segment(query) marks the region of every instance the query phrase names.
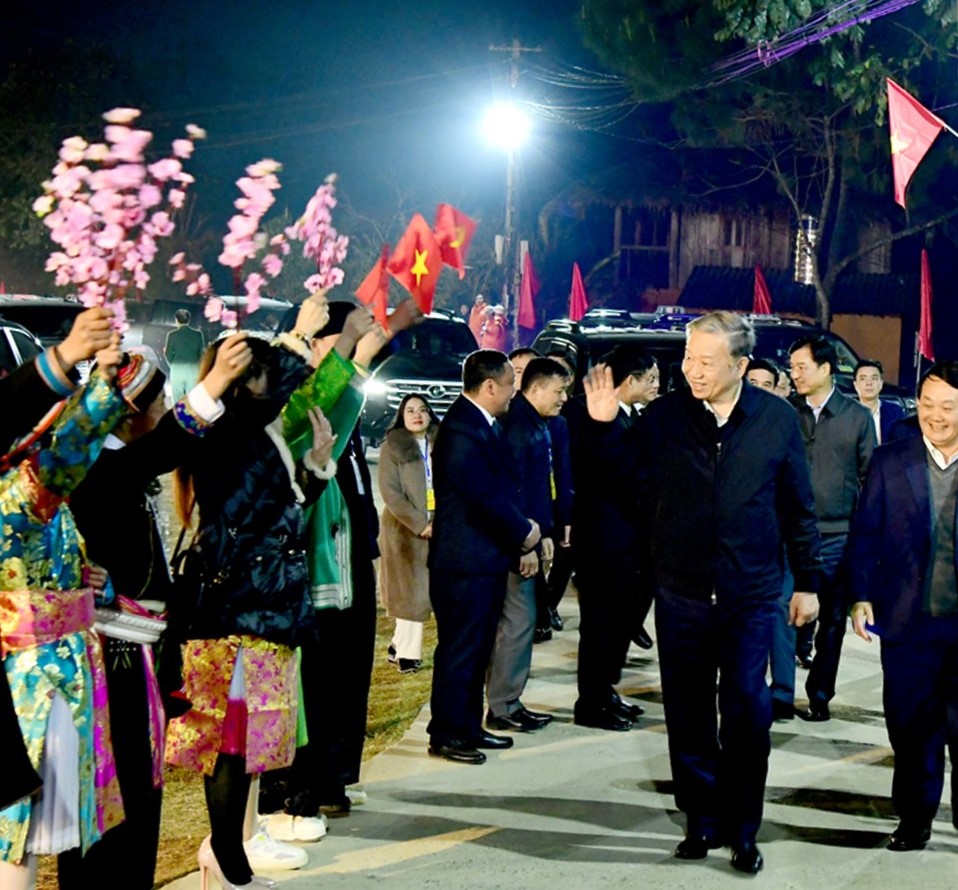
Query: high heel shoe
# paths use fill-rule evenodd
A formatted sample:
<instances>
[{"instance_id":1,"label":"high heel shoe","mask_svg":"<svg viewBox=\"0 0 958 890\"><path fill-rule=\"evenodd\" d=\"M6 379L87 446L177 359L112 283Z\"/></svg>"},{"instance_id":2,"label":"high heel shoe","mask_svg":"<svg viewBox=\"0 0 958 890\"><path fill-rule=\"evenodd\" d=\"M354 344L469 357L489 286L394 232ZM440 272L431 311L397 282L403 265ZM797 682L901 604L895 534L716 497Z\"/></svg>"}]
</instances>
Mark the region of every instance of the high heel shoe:
<instances>
[{"instance_id":1,"label":"high heel shoe","mask_svg":"<svg viewBox=\"0 0 958 890\"><path fill-rule=\"evenodd\" d=\"M211 871L223 890L242 890L247 887L251 890L259 890L263 888L271 890L277 886L276 882L268 878L253 875L248 883L240 885L229 882L224 877L212 850L210 835L204 838L198 853L198 859L201 882L201 890L209 890L209 875Z\"/></svg>"}]
</instances>

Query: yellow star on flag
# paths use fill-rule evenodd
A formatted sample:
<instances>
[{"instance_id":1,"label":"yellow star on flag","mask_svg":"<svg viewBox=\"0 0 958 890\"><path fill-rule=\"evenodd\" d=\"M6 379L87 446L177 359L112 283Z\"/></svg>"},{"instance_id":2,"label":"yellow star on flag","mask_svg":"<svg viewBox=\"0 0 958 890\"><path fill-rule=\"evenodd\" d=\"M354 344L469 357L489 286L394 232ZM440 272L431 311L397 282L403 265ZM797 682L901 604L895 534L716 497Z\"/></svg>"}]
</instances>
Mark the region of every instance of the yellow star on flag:
<instances>
[{"instance_id":1,"label":"yellow star on flag","mask_svg":"<svg viewBox=\"0 0 958 890\"><path fill-rule=\"evenodd\" d=\"M891 154L899 154L907 150L911 144L911 140L905 140L900 134L900 132L897 128L891 135L890 139L891 143Z\"/></svg>"},{"instance_id":2,"label":"yellow star on flag","mask_svg":"<svg viewBox=\"0 0 958 890\"><path fill-rule=\"evenodd\" d=\"M455 227L456 236L454 240L450 242L450 246L457 249L461 247L464 241L466 234L466 230L464 226L459 225Z\"/></svg>"},{"instance_id":3,"label":"yellow star on flag","mask_svg":"<svg viewBox=\"0 0 958 890\"><path fill-rule=\"evenodd\" d=\"M410 274L416 277L416 287L421 286L421 281L423 277L429 275L430 271L426 263L428 256L428 250L422 251L415 249L415 261L410 270Z\"/></svg>"}]
</instances>

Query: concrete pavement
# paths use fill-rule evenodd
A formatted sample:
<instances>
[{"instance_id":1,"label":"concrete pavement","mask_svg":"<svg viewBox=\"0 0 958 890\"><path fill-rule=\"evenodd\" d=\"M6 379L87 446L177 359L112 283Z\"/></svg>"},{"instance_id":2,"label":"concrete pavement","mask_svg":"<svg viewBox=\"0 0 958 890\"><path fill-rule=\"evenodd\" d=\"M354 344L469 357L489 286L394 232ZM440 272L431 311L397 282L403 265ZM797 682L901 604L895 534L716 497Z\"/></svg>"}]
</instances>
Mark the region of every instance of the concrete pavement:
<instances>
[{"instance_id":1,"label":"concrete pavement","mask_svg":"<svg viewBox=\"0 0 958 890\"><path fill-rule=\"evenodd\" d=\"M528 707L555 713L555 722L540 733L516 735L515 748L491 755L483 767L456 765L427 755L427 707L400 743L365 764L363 778L369 801L344 819L331 820L327 838L308 847L310 862L300 871L271 874L287 890L364 887L383 883L392 890L526 888L530 890L635 885L645 888L726 888L751 880L768 888L955 888L958 884L958 839L947 802L941 806L928 849L915 853L888 853L883 845L896 822L890 804L891 756L882 716L878 647L848 635L831 722L810 725L797 720L775 724L764 823L759 838L766 865L760 876L751 879L730 871L728 850L712 851L707 861L687 863L674 860L670 853L683 834L684 821L671 796L667 745L655 654L635 650L619 690L643 703L647 713L630 733L613 733L574 726L577 606L572 591L560 607L568 628L535 649L532 679L523 700ZM182 890L200 887L195 873L168 886Z\"/></svg>"}]
</instances>

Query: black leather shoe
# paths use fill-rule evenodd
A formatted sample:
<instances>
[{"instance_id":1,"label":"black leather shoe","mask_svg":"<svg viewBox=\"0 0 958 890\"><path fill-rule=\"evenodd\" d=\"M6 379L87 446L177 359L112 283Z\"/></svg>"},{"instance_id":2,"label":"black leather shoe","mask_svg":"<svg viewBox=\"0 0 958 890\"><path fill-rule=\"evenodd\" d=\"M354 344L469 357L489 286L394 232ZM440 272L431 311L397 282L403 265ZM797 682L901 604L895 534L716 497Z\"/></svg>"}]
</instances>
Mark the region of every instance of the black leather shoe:
<instances>
[{"instance_id":1,"label":"black leather shoe","mask_svg":"<svg viewBox=\"0 0 958 890\"><path fill-rule=\"evenodd\" d=\"M621 716L610 707L594 710L574 710L574 724L611 731L627 731L631 729L633 724L631 720Z\"/></svg>"},{"instance_id":2,"label":"black leather shoe","mask_svg":"<svg viewBox=\"0 0 958 890\"><path fill-rule=\"evenodd\" d=\"M813 660L812 655L796 655L796 664L797 666L807 670L812 666Z\"/></svg>"},{"instance_id":3,"label":"black leather shoe","mask_svg":"<svg viewBox=\"0 0 958 890\"><path fill-rule=\"evenodd\" d=\"M490 713L486 713L486 726L492 729L525 732L531 732L541 729L545 724L527 715L523 708L509 714L497 716Z\"/></svg>"},{"instance_id":4,"label":"black leather shoe","mask_svg":"<svg viewBox=\"0 0 958 890\"><path fill-rule=\"evenodd\" d=\"M422 667L422 661L419 659L410 659L398 658L398 669L400 673L404 674L417 672Z\"/></svg>"},{"instance_id":5,"label":"black leather shoe","mask_svg":"<svg viewBox=\"0 0 958 890\"><path fill-rule=\"evenodd\" d=\"M773 721L784 721L794 719L796 711L793 703L778 699L772 699L772 717Z\"/></svg>"},{"instance_id":6,"label":"black leather shoe","mask_svg":"<svg viewBox=\"0 0 958 890\"><path fill-rule=\"evenodd\" d=\"M907 823L902 821L892 834L886 847L888 850L898 852L923 850L931 838L931 827L928 823L921 824Z\"/></svg>"},{"instance_id":7,"label":"black leather shoe","mask_svg":"<svg viewBox=\"0 0 958 890\"><path fill-rule=\"evenodd\" d=\"M476 738L471 740L470 745L476 749L499 750L511 748L514 743L513 738L506 736L499 736L484 731Z\"/></svg>"},{"instance_id":8,"label":"black leather shoe","mask_svg":"<svg viewBox=\"0 0 958 890\"><path fill-rule=\"evenodd\" d=\"M564 624L563 620L558 613L556 609L550 609L550 625L553 630L558 631L564 630Z\"/></svg>"},{"instance_id":9,"label":"black leather shoe","mask_svg":"<svg viewBox=\"0 0 958 890\"><path fill-rule=\"evenodd\" d=\"M825 722L831 719L830 710L828 704L823 702L811 702L807 710L800 710L795 713L802 719L808 722Z\"/></svg>"},{"instance_id":10,"label":"black leather shoe","mask_svg":"<svg viewBox=\"0 0 958 890\"><path fill-rule=\"evenodd\" d=\"M652 649L654 644L652 639L643 626L638 629L632 636L632 641L641 648L647 650Z\"/></svg>"},{"instance_id":11,"label":"black leather shoe","mask_svg":"<svg viewBox=\"0 0 958 890\"><path fill-rule=\"evenodd\" d=\"M535 645L541 643L552 640L552 628L536 628L534 632L534 637L533 641Z\"/></svg>"},{"instance_id":12,"label":"black leather shoe","mask_svg":"<svg viewBox=\"0 0 958 890\"><path fill-rule=\"evenodd\" d=\"M614 713L619 716L635 724L644 713L644 709L639 705L627 702L619 698L611 706Z\"/></svg>"},{"instance_id":13,"label":"black leather shoe","mask_svg":"<svg viewBox=\"0 0 958 890\"><path fill-rule=\"evenodd\" d=\"M733 848L731 863L732 868L744 874L756 875L762 870L764 863L763 856L754 842L745 842Z\"/></svg>"},{"instance_id":14,"label":"black leather shoe","mask_svg":"<svg viewBox=\"0 0 958 890\"><path fill-rule=\"evenodd\" d=\"M396 664L398 660L397 651L394 646L390 644L387 649L387 660L389 663Z\"/></svg>"},{"instance_id":15,"label":"black leather shoe","mask_svg":"<svg viewBox=\"0 0 958 890\"><path fill-rule=\"evenodd\" d=\"M458 763L478 765L485 763L487 757L483 752L464 744L458 744L430 743L428 750L430 755L441 757L450 761Z\"/></svg>"},{"instance_id":16,"label":"black leather shoe","mask_svg":"<svg viewBox=\"0 0 958 890\"><path fill-rule=\"evenodd\" d=\"M685 839L678 844L673 854L675 858L682 860L698 860L706 858L709 850L721 848L722 843L718 838L699 833L690 835L687 835Z\"/></svg>"},{"instance_id":17,"label":"black leather shoe","mask_svg":"<svg viewBox=\"0 0 958 890\"><path fill-rule=\"evenodd\" d=\"M532 711L522 706L521 710L525 716L537 722L544 727L553 721L553 715L546 713Z\"/></svg>"}]
</instances>

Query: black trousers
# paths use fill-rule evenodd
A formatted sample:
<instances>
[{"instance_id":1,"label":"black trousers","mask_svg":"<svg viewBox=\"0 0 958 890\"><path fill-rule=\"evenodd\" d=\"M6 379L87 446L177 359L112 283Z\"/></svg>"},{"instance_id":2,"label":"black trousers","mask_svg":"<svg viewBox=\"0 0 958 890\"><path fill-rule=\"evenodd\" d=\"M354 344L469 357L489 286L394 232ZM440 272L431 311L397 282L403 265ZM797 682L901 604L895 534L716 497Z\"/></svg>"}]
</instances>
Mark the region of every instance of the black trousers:
<instances>
[{"instance_id":1,"label":"black trousers","mask_svg":"<svg viewBox=\"0 0 958 890\"><path fill-rule=\"evenodd\" d=\"M599 571L577 569L575 579L579 597L580 618L577 675L578 697L577 707L588 710L604 708L614 701L614 687L620 680L630 642L638 592L638 573L633 567L621 566L616 569Z\"/></svg>"},{"instance_id":2,"label":"black trousers","mask_svg":"<svg viewBox=\"0 0 958 890\"><path fill-rule=\"evenodd\" d=\"M847 604L845 560L847 533L837 534L822 534L821 539L821 554L823 565L823 581L818 595L820 604L818 627L815 637L815 656L807 677L805 688L810 704L827 703L834 697L841 653L847 625Z\"/></svg>"},{"instance_id":3,"label":"black trousers","mask_svg":"<svg viewBox=\"0 0 958 890\"><path fill-rule=\"evenodd\" d=\"M427 731L434 744L468 743L478 738L482 731L483 693L486 674L506 593L507 572L482 575L430 570L430 598L436 619L438 640L434 660L431 702L431 718Z\"/></svg>"},{"instance_id":4,"label":"black trousers","mask_svg":"<svg viewBox=\"0 0 958 890\"><path fill-rule=\"evenodd\" d=\"M551 627L551 611L557 608L567 588L573 572L572 552L571 547L561 547L556 544L554 561L547 581L541 567L536 577L536 595L537 607L536 628L544 630Z\"/></svg>"},{"instance_id":5,"label":"black trousers","mask_svg":"<svg viewBox=\"0 0 958 890\"><path fill-rule=\"evenodd\" d=\"M153 787L153 766L150 742L145 669L139 644L109 640L104 647L104 660L109 699L111 737L126 820L110 830L82 856L79 849L69 850L58 857L58 877L61 890L81 890L102 884L105 875L115 875L125 889L148 890L153 887L160 831L162 790Z\"/></svg>"},{"instance_id":6,"label":"black trousers","mask_svg":"<svg viewBox=\"0 0 958 890\"><path fill-rule=\"evenodd\" d=\"M944 785L946 749L952 762L951 795L953 809L958 803L958 633L958 616L919 619L910 629L905 639L893 642L883 639L881 645L881 658L883 671L883 701L888 734L895 755L892 789L892 800L900 820L913 823L930 823L937 812Z\"/></svg>"},{"instance_id":7,"label":"black trousers","mask_svg":"<svg viewBox=\"0 0 958 890\"><path fill-rule=\"evenodd\" d=\"M761 822L770 743L771 695L765 676L780 593L767 599L713 603L684 597L660 588L656 594L656 628L670 757L677 806L699 825L722 827L733 846L754 839ZM720 684L716 709L716 681Z\"/></svg>"}]
</instances>

